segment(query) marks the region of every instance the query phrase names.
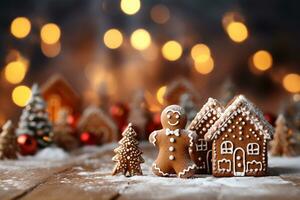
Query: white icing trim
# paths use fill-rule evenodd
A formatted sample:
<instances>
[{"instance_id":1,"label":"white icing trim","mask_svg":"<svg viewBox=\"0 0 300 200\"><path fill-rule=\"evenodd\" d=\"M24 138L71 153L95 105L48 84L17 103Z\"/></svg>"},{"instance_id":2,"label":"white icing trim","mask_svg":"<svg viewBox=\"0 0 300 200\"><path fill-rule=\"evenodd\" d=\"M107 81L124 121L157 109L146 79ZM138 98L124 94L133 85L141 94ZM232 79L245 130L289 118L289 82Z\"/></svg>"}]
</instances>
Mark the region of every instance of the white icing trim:
<instances>
[{"instance_id":1,"label":"white icing trim","mask_svg":"<svg viewBox=\"0 0 300 200\"><path fill-rule=\"evenodd\" d=\"M247 168L245 161L246 157L245 159L245 152L243 148L239 147L235 149L233 155L233 166L234 176L245 176L246 166ZM236 161L235 157L237 150L241 150L243 154L243 159L242 157L243 161L243 172L236 172Z\"/></svg>"},{"instance_id":2,"label":"white icing trim","mask_svg":"<svg viewBox=\"0 0 300 200\"><path fill-rule=\"evenodd\" d=\"M150 141L155 147L156 145L156 141L157 141L156 137L158 133L157 131L154 131L153 135L151 137L151 141Z\"/></svg>"},{"instance_id":3,"label":"white icing trim","mask_svg":"<svg viewBox=\"0 0 300 200\"><path fill-rule=\"evenodd\" d=\"M224 110L224 108L216 99L210 98L208 100L203 106L199 112L198 112L196 116L192 121L188 127L189 130L195 130L195 128L207 114L208 113L212 111L215 111L218 115L222 116L221 115Z\"/></svg>"},{"instance_id":4,"label":"white icing trim","mask_svg":"<svg viewBox=\"0 0 300 200\"><path fill-rule=\"evenodd\" d=\"M249 166L250 164L254 165L253 164L261 166L259 167L261 168L257 168L260 172L262 169L262 162L260 161L253 160L251 161L247 161L247 172L250 172Z\"/></svg>"},{"instance_id":5,"label":"white icing trim","mask_svg":"<svg viewBox=\"0 0 300 200\"><path fill-rule=\"evenodd\" d=\"M190 133L188 135L189 139L190 137L189 143L190 141L190 145L188 146L193 147L193 142L194 144L193 139L193 135L192 137L193 131L189 131Z\"/></svg>"},{"instance_id":6,"label":"white icing trim","mask_svg":"<svg viewBox=\"0 0 300 200\"><path fill-rule=\"evenodd\" d=\"M247 146L247 154L250 155L259 155L260 152L259 145L258 143L248 143ZM250 146L254 148L250 149ZM256 145L257 148L255 148Z\"/></svg>"},{"instance_id":7,"label":"white icing trim","mask_svg":"<svg viewBox=\"0 0 300 200\"><path fill-rule=\"evenodd\" d=\"M155 164L154 162L152 166L155 168L153 169L156 169L159 173L160 174L164 176L169 176L170 174L169 173L165 173L162 171L161 170L158 166L157 168L156 162Z\"/></svg>"},{"instance_id":8,"label":"white icing trim","mask_svg":"<svg viewBox=\"0 0 300 200\"><path fill-rule=\"evenodd\" d=\"M180 177L182 176L186 173L193 169L197 168L196 164L194 164L190 166L189 165L187 169L183 169L183 171L178 173L178 177L182 178Z\"/></svg>"},{"instance_id":9,"label":"white icing trim","mask_svg":"<svg viewBox=\"0 0 300 200\"><path fill-rule=\"evenodd\" d=\"M218 165L218 171L221 172L231 172L231 160L229 160L224 158L220 160L219 159L217 163ZM225 168L220 168L220 164L223 163L229 163L229 167L227 169Z\"/></svg>"},{"instance_id":10,"label":"white icing trim","mask_svg":"<svg viewBox=\"0 0 300 200\"><path fill-rule=\"evenodd\" d=\"M230 141L223 141L221 144L221 154L232 154L233 152L233 143ZM230 147L228 147L228 144L230 144ZM222 147L224 146L227 148Z\"/></svg>"},{"instance_id":11,"label":"white icing trim","mask_svg":"<svg viewBox=\"0 0 300 200\"><path fill-rule=\"evenodd\" d=\"M236 112L237 108L241 108L240 109L245 116L247 121L249 120L251 122L249 123L254 125L256 130L257 130L262 134L264 135L264 139L271 139L274 132L274 129L265 119L262 112L253 104L247 99L242 95L238 95L234 100L225 110L223 114L221 116L212 126L204 137L208 140L216 139L218 134L220 134L219 130L224 126L231 117L232 115L236 116L237 114Z\"/></svg>"},{"instance_id":12,"label":"white icing trim","mask_svg":"<svg viewBox=\"0 0 300 200\"><path fill-rule=\"evenodd\" d=\"M198 141L196 143L196 151L207 151L208 147L208 144L206 140L202 139L198 139Z\"/></svg>"}]
</instances>

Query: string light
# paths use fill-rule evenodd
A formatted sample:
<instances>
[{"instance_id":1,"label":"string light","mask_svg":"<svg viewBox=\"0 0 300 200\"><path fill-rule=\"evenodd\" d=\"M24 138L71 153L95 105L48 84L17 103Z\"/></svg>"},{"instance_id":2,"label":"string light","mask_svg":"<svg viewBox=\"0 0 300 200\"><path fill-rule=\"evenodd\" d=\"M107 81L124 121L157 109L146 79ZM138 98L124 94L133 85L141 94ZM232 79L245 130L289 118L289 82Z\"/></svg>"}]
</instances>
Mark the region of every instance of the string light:
<instances>
[{"instance_id":1,"label":"string light","mask_svg":"<svg viewBox=\"0 0 300 200\"><path fill-rule=\"evenodd\" d=\"M169 20L170 16L170 12L168 8L166 6L159 4L160 5L155 5L151 10L150 14L153 21L158 24L163 24L167 22Z\"/></svg>"},{"instance_id":2,"label":"string light","mask_svg":"<svg viewBox=\"0 0 300 200\"><path fill-rule=\"evenodd\" d=\"M122 34L119 30L115 29L109 29L109 30L105 32L103 39L104 43L107 47L111 49L115 49L119 48L122 44L123 42L123 38Z\"/></svg>"},{"instance_id":3,"label":"string light","mask_svg":"<svg viewBox=\"0 0 300 200\"><path fill-rule=\"evenodd\" d=\"M162 104L164 103L164 97L167 87L165 86L161 86L157 91L156 96L159 103Z\"/></svg>"},{"instance_id":4,"label":"string light","mask_svg":"<svg viewBox=\"0 0 300 200\"><path fill-rule=\"evenodd\" d=\"M31 89L28 87L24 85L20 85L15 88L14 89L12 93L12 99L14 103L18 106L22 107L26 106L27 103L31 96Z\"/></svg>"},{"instance_id":5,"label":"string light","mask_svg":"<svg viewBox=\"0 0 300 200\"><path fill-rule=\"evenodd\" d=\"M295 93L299 93L300 91L300 76L299 74L291 73L292 74L288 74L284 76L282 83L284 87L288 92Z\"/></svg>"},{"instance_id":6,"label":"string light","mask_svg":"<svg viewBox=\"0 0 300 200\"><path fill-rule=\"evenodd\" d=\"M52 44L47 44L43 42L41 42L41 49L44 55L50 58L56 57L58 54L59 56L59 54L61 50L61 46L60 42L59 42Z\"/></svg>"},{"instance_id":7,"label":"string light","mask_svg":"<svg viewBox=\"0 0 300 200\"><path fill-rule=\"evenodd\" d=\"M149 33L149 32L144 29L136 29L132 34L130 40L131 44L135 49L140 50L144 50L146 49L150 46L151 42L151 37Z\"/></svg>"},{"instance_id":8,"label":"string light","mask_svg":"<svg viewBox=\"0 0 300 200\"><path fill-rule=\"evenodd\" d=\"M21 61L13 61L9 63L8 63L5 68L4 74L7 81L12 84L17 84L23 81L24 78L26 74L27 68L25 64Z\"/></svg>"},{"instance_id":9,"label":"string light","mask_svg":"<svg viewBox=\"0 0 300 200\"><path fill-rule=\"evenodd\" d=\"M47 44L54 44L58 42L60 38L61 34L60 28L55 24L53 23L49 23L45 25L44 25L41 30L40 35L43 42Z\"/></svg>"},{"instance_id":10,"label":"string light","mask_svg":"<svg viewBox=\"0 0 300 200\"><path fill-rule=\"evenodd\" d=\"M17 38L22 39L20 38L24 38L30 33L31 29L31 23L28 18L24 17L16 17L12 22L10 28L12 35L13 35Z\"/></svg>"},{"instance_id":11,"label":"string light","mask_svg":"<svg viewBox=\"0 0 300 200\"><path fill-rule=\"evenodd\" d=\"M193 46L191 50L191 55L195 62L205 62L209 59L211 55L210 50L207 45L203 44L197 44Z\"/></svg>"},{"instance_id":12,"label":"string light","mask_svg":"<svg viewBox=\"0 0 300 200\"><path fill-rule=\"evenodd\" d=\"M176 41L172 40L165 43L162 48L162 54L164 58L170 61L174 61L178 60L181 56L183 51L181 45Z\"/></svg>"},{"instance_id":13,"label":"string light","mask_svg":"<svg viewBox=\"0 0 300 200\"><path fill-rule=\"evenodd\" d=\"M261 51L257 51L253 56L252 61L255 68L261 71L265 71L271 68L273 61L272 56L269 52L264 50L259 50Z\"/></svg>"},{"instance_id":14,"label":"string light","mask_svg":"<svg viewBox=\"0 0 300 200\"><path fill-rule=\"evenodd\" d=\"M197 72L204 75L208 74L212 72L214 68L214 62L212 58L210 56L209 59L204 62L195 62L194 65Z\"/></svg>"},{"instance_id":15,"label":"string light","mask_svg":"<svg viewBox=\"0 0 300 200\"><path fill-rule=\"evenodd\" d=\"M120 5L121 9L125 14L129 15L133 15L135 14L140 10L141 4L140 0L121 0Z\"/></svg>"},{"instance_id":16,"label":"string light","mask_svg":"<svg viewBox=\"0 0 300 200\"><path fill-rule=\"evenodd\" d=\"M248 38L248 31L246 25L241 22L230 22L226 29L229 36L231 40L233 40L235 42L240 43L244 41Z\"/></svg>"}]
</instances>

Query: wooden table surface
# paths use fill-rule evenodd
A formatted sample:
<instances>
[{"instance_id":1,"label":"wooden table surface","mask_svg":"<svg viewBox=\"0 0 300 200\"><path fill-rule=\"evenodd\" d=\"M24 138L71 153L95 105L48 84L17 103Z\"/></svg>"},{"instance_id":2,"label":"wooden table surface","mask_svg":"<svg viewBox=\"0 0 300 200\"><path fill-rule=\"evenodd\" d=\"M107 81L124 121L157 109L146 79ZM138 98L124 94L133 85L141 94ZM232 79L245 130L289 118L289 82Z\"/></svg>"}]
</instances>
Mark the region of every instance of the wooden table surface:
<instances>
[{"instance_id":1,"label":"wooden table surface","mask_svg":"<svg viewBox=\"0 0 300 200\"><path fill-rule=\"evenodd\" d=\"M23 200L63 200L124 199L208 199L216 200L223 199L300 199L300 157L290 158L270 158L270 176L258 178L250 177L228 178L215 178L211 176L201 175L193 179L164 178L155 176L150 172L150 167L157 152L150 144L140 144L144 152L143 156L146 162L142 166L144 175L129 178L122 176L111 176L110 174L114 164L111 160L113 154L112 150L117 144L111 144L99 147L84 148L68 157L63 159L59 159L60 154L56 155L50 149L49 151L53 158L30 157L22 158L17 161L0 161L0 200L22 199Z\"/></svg>"}]
</instances>

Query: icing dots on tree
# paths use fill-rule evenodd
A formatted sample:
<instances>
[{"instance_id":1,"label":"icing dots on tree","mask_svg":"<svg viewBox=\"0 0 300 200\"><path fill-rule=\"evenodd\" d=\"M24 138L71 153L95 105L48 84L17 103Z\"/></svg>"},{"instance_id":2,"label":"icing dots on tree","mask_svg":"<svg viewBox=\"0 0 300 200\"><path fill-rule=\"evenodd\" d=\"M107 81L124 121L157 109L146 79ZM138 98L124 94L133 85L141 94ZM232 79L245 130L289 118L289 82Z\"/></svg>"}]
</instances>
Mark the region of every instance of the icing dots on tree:
<instances>
[{"instance_id":1,"label":"icing dots on tree","mask_svg":"<svg viewBox=\"0 0 300 200\"><path fill-rule=\"evenodd\" d=\"M121 173L126 176L142 175L141 165L139 164L144 163L144 159L142 157L142 152L140 148L138 146L139 143L136 138L137 134L133 128L131 122L123 132L122 134L123 138L119 141L120 146L113 150L117 154L111 159L115 162L117 162L113 170L112 175L117 175L115 174Z\"/></svg>"}]
</instances>

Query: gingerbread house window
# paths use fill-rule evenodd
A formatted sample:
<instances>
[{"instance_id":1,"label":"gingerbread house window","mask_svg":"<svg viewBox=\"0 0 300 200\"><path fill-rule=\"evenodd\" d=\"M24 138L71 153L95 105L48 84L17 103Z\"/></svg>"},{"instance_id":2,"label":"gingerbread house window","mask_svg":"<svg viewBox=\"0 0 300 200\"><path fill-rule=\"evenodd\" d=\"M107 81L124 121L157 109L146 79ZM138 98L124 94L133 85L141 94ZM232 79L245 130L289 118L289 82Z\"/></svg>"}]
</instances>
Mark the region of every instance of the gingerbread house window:
<instances>
[{"instance_id":1,"label":"gingerbread house window","mask_svg":"<svg viewBox=\"0 0 300 200\"><path fill-rule=\"evenodd\" d=\"M232 154L233 152L233 143L230 141L224 141L223 143L222 141L221 148L221 154Z\"/></svg>"},{"instance_id":2,"label":"gingerbread house window","mask_svg":"<svg viewBox=\"0 0 300 200\"><path fill-rule=\"evenodd\" d=\"M256 143L249 143L247 146L247 154L250 155L259 155L259 145Z\"/></svg>"},{"instance_id":3,"label":"gingerbread house window","mask_svg":"<svg viewBox=\"0 0 300 200\"><path fill-rule=\"evenodd\" d=\"M198 142L198 144L196 144L196 150L199 151L206 151L207 149L207 142L203 139L199 139Z\"/></svg>"}]
</instances>

